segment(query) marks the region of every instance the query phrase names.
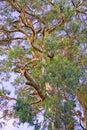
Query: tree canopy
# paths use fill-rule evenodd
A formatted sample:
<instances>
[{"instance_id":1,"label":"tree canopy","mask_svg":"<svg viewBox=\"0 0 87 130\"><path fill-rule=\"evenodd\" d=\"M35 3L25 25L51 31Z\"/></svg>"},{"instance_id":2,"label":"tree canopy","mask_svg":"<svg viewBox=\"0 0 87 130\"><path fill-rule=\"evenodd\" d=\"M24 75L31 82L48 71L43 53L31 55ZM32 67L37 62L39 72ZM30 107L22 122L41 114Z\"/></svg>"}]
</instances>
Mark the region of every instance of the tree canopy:
<instances>
[{"instance_id":1,"label":"tree canopy","mask_svg":"<svg viewBox=\"0 0 87 130\"><path fill-rule=\"evenodd\" d=\"M77 116L81 122L85 125L80 127L87 129L87 82L87 1L85 0L38 0L5 0L1 2L0 17L1 20L0 25L0 51L1 57L5 57L0 60L0 70L4 78L6 73L9 81L9 73L13 72L17 74L17 77L14 82L13 86L16 92L16 98L12 98L6 88L0 90L1 107L3 102L7 101L8 104L12 100L16 101L13 105L11 110L8 110L8 107L4 106L3 110L3 117L12 117L19 118L20 123L29 123L35 126L35 130L43 126L42 130L43 129L48 128L48 130L74 130L74 120L73 116ZM75 104L75 98L77 98L81 105L84 113L84 117L77 112L74 108ZM44 118L42 122L38 122L37 117L39 113L43 114Z\"/></svg>"}]
</instances>

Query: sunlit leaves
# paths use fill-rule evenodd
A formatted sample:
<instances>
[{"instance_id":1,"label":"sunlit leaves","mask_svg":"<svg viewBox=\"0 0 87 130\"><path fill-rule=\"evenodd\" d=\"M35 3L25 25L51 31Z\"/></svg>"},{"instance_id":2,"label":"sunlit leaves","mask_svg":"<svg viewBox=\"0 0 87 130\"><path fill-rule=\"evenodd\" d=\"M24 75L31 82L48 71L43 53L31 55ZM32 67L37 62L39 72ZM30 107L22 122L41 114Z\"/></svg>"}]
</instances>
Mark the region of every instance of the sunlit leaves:
<instances>
[{"instance_id":1,"label":"sunlit leaves","mask_svg":"<svg viewBox=\"0 0 87 130\"><path fill-rule=\"evenodd\" d=\"M8 50L8 59L18 58L22 58L22 57L25 53L25 51L21 48L19 48L16 46L13 47L15 48Z\"/></svg>"}]
</instances>

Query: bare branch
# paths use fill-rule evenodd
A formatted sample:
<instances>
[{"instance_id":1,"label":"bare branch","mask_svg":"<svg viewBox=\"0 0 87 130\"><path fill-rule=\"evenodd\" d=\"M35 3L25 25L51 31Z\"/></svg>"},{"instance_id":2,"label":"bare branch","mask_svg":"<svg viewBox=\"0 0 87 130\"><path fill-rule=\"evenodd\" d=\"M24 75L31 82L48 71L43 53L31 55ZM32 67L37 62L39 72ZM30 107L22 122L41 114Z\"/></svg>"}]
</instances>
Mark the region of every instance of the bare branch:
<instances>
[{"instance_id":1,"label":"bare branch","mask_svg":"<svg viewBox=\"0 0 87 130\"><path fill-rule=\"evenodd\" d=\"M56 5L51 1L53 0L48 0L48 1L52 6Z\"/></svg>"},{"instance_id":2,"label":"bare branch","mask_svg":"<svg viewBox=\"0 0 87 130\"><path fill-rule=\"evenodd\" d=\"M37 101L35 101L30 103L30 105L36 104L42 101L41 99Z\"/></svg>"},{"instance_id":3,"label":"bare branch","mask_svg":"<svg viewBox=\"0 0 87 130\"><path fill-rule=\"evenodd\" d=\"M58 27L62 26L65 22L65 21L62 17L62 20L60 22L49 29L48 28L47 32L50 33L56 29Z\"/></svg>"},{"instance_id":4,"label":"bare branch","mask_svg":"<svg viewBox=\"0 0 87 130\"><path fill-rule=\"evenodd\" d=\"M9 1L9 3L12 7L14 9L20 13L21 12L19 8L16 6L14 1L12 0L7 0L8 3Z\"/></svg>"},{"instance_id":5,"label":"bare branch","mask_svg":"<svg viewBox=\"0 0 87 130\"><path fill-rule=\"evenodd\" d=\"M16 102L16 98L14 98L4 95L0 95L0 97L5 99L8 100L15 100Z\"/></svg>"},{"instance_id":6,"label":"bare branch","mask_svg":"<svg viewBox=\"0 0 87 130\"><path fill-rule=\"evenodd\" d=\"M71 0L72 3L74 7L76 6L74 0Z\"/></svg>"},{"instance_id":7,"label":"bare branch","mask_svg":"<svg viewBox=\"0 0 87 130\"><path fill-rule=\"evenodd\" d=\"M28 70L24 70L24 66L20 65L22 64L20 63L21 64L16 66L20 69L21 74L25 77L27 81L26 84L32 86L36 91L42 102L46 97L46 95L43 95L43 94L40 88L39 83L38 85L32 77L31 77L27 71Z\"/></svg>"},{"instance_id":8,"label":"bare branch","mask_svg":"<svg viewBox=\"0 0 87 130\"><path fill-rule=\"evenodd\" d=\"M26 17L26 13L24 9L22 7L21 11L21 15L20 15L22 22L25 26L26 27L30 28L32 31L32 37L34 40L35 36L35 31L33 27L32 22L30 21L31 20Z\"/></svg>"},{"instance_id":9,"label":"bare branch","mask_svg":"<svg viewBox=\"0 0 87 130\"><path fill-rule=\"evenodd\" d=\"M30 13L26 11L26 15L27 13L28 15L33 17L43 24L45 25L46 24L38 15Z\"/></svg>"},{"instance_id":10,"label":"bare branch","mask_svg":"<svg viewBox=\"0 0 87 130\"><path fill-rule=\"evenodd\" d=\"M72 110L72 113L76 116L82 121L86 120L83 118L85 117L80 116L75 110Z\"/></svg>"},{"instance_id":11,"label":"bare branch","mask_svg":"<svg viewBox=\"0 0 87 130\"><path fill-rule=\"evenodd\" d=\"M46 99L45 98L45 96L43 95L39 85L31 78L27 71L24 71L24 75L28 82L27 81L27 85L31 85L33 88L34 86L34 88L37 92L37 93L41 99L42 100Z\"/></svg>"}]
</instances>

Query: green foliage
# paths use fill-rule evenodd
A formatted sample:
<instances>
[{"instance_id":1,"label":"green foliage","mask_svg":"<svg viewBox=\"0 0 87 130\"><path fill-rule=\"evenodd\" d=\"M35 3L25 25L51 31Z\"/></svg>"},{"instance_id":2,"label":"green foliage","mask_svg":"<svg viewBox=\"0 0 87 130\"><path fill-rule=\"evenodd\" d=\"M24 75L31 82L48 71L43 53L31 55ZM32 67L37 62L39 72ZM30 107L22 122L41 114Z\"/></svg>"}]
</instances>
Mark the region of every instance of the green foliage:
<instances>
[{"instance_id":1,"label":"green foliage","mask_svg":"<svg viewBox=\"0 0 87 130\"><path fill-rule=\"evenodd\" d=\"M3 94L3 93L0 89L0 96L4 95Z\"/></svg>"},{"instance_id":2,"label":"green foliage","mask_svg":"<svg viewBox=\"0 0 87 130\"><path fill-rule=\"evenodd\" d=\"M22 86L25 82L25 80L21 77L17 76L19 77L16 77L15 82L14 80L15 85L18 84L22 84Z\"/></svg>"},{"instance_id":3,"label":"green foliage","mask_svg":"<svg viewBox=\"0 0 87 130\"><path fill-rule=\"evenodd\" d=\"M58 12L56 8L54 6L50 11L45 14L42 18L43 19L49 23L50 22L52 22L52 20L56 19L58 16L59 18L58 13Z\"/></svg>"},{"instance_id":4,"label":"green foliage","mask_svg":"<svg viewBox=\"0 0 87 130\"><path fill-rule=\"evenodd\" d=\"M65 19L70 20L74 13L74 11L70 8L69 4L64 10Z\"/></svg>"},{"instance_id":5,"label":"green foliage","mask_svg":"<svg viewBox=\"0 0 87 130\"><path fill-rule=\"evenodd\" d=\"M63 117L65 125L67 130L73 130L74 128L74 124L73 126L74 121L72 117L72 113L71 110L73 109L74 101L70 100L72 101L66 101L64 104L63 109L64 117Z\"/></svg>"},{"instance_id":6,"label":"green foliage","mask_svg":"<svg viewBox=\"0 0 87 130\"><path fill-rule=\"evenodd\" d=\"M31 71L31 74L34 79L39 83L40 83L38 79L38 77L39 79L41 75L42 63L41 61L36 61L34 64L34 66ZM34 74L37 73L36 75Z\"/></svg>"},{"instance_id":7,"label":"green foliage","mask_svg":"<svg viewBox=\"0 0 87 130\"><path fill-rule=\"evenodd\" d=\"M78 68L75 64L76 63L73 63L67 59L65 58L61 59L61 57L58 57L57 55L51 60L48 59L45 66L46 71L43 75L43 78L44 82L48 82L54 86L58 86L63 85L68 86L73 89L75 89L75 86L79 83L79 79L81 76L81 69Z\"/></svg>"},{"instance_id":8,"label":"green foliage","mask_svg":"<svg viewBox=\"0 0 87 130\"><path fill-rule=\"evenodd\" d=\"M32 120L34 116L32 112L32 108L31 107L28 103L28 100L27 99L19 98L18 96L17 101L14 107L15 113L15 117L18 117L20 120L19 119L20 123L25 123L26 122L31 124L32 126L33 121Z\"/></svg>"},{"instance_id":9,"label":"green foliage","mask_svg":"<svg viewBox=\"0 0 87 130\"><path fill-rule=\"evenodd\" d=\"M44 115L47 119L48 117L48 121L52 120L54 123L56 128L60 128L62 118L61 117L62 108L61 103L61 95L59 94L57 95L53 95L53 96L46 99L42 104L43 108L44 106L45 111ZM51 129L51 125L50 123L48 129L49 127L49 130Z\"/></svg>"},{"instance_id":10,"label":"green foliage","mask_svg":"<svg viewBox=\"0 0 87 130\"><path fill-rule=\"evenodd\" d=\"M6 19L7 23L11 23L12 19L10 18L8 18Z\"/></svg>"},{"instance_id":11,"label":"green foliage","mask_svg":"<svg viewBox=\"0 0 87 130\"><path fill-rule=\"evenodd\" d=\"M0 32L1 37L0 42L4 43L4 40L7 44L7 40L10 43L8 47L4 45L3 52L0 48L0 55L6 54L6 58L0 60L0 71L5 72L11 71L11 70L15 72L20 73L16 79L13 85L18 86L14 89L17 91L17 100L14 106L15 117L19 118L21 124L26 122L34 125L33 121L36 117L38 113L44 111L44 122L43 120L44 127L48 121L49 122L48 127L49 130L52 130L52 123L54 123L54 129L62 129L62 125L63 123L67 130L74 130L74 122L72 116L71 110L73 109L73 101L69 99L68 95L74 94L79 100L83 107L83 108L87 108L87 92L87 88L83 86L78 87L80 83L80 79L84 79L84 83L86 80L86 71L87 61L86 54L87 32L86 23L84 19L85 12L79 12L81 11L85 11L86 5L84 0L83 3L79 3L79 0L74 1L74 6L72 1L66 0L56 0L52 1L42 0L19 0L9 4L3 12L5 16L5 27ZM12 8L13 12L15 10L18 12L18 16L13 18L9 17L11 16L6 14L8 14ZM14 39L17 34L14 32L18 32L19 36L18 36L17 41L8 40L7 37L8 36L13 39ZM35 128L38 130L41 126L36 122ZM20 33L23 33L23 42L19 39L20 37ZM41 91L42 96L46 94L45 99L41 99L40 93ZM30 77L26 76L26 70ZM23 69L22 67L19 69L20 65L23 65ZM0 96L2 96L2 91L0 91ZM14 23L14 19L16 20L17 24ZM65 98L68 99L64 102L63 102ZM7 77L6 80L10 80Z\"/></svg>"},{"instance_id":12,"label":"green foliage","mask_svg":"<svg viewBox=\"0 0 87 130\"><path fill-rule=\"evenodd\" d=\"M19 48L16 46L12 47L14 48L8 50L8 60L16 59L17 58L21 59L23 56L24 54L25 56L25 52L24 49L20 48Z\"/></svg>"},{"instance_id":13,"label":"green foliage","mask_svg":"<svg viewBox=\"0 0 87 130\"><path fill-rule=\"evenodd\" d=\"M76 23L75 21L71 21L70 24L70 28L74 35L75 34L80 32L80 24Z\"/></svg>"},{"instance_id":14,"label":"green foliage","mask_svg":"<svg viewBox=\"0 0 87 130\"><path fill-rule=\"evenodd\" d=\"M44 41L44 45L46 49L45 50L46 53L52 51L54 54L57 48L58 40L57 42L57 38L54 33L53 35L52 35L48 36L47 34Z\"/></svg>"},{"instance_id":15,"label":"green foliage","mask_svg":"<svg viewBox=\"0 0 87 130\"><path fill-rule=\"evenodd\" d=\"M20 0L15 3L19 6L25 5L23 4L28 4L29 0Z\"/></svg>"}]
</instances>

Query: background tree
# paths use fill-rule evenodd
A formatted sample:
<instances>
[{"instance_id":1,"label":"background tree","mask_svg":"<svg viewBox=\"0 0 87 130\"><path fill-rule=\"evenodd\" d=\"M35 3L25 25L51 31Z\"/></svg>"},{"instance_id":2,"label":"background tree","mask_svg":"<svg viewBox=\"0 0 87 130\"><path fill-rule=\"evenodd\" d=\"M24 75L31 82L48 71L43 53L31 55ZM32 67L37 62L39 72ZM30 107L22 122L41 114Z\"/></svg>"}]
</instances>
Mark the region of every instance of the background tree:
<instances>
[{"instance_id":1,"label":"background tree","mask_svg":"<svg viewBox=\"0 0 87 130\"><path fill-rule=\"evenodd\" d=\"M11 115L19 118L21 124L27 122L35 125L35 129L39 129L42 125L44 130L46 126L50 130L55 130L59 129L68 130L74 130L74 123L73 114L77 116L80 120L84 122L85 129L87 125L87 107L85 104L87 103L85 90L87 90L86 85L86 80L87 50L86 51L87 45L87 2L84 0L79 1L69 0L61 0L63 1L57 0L52 1L50 0L37 0L33 1L27 0L5 0L3 4L1 12L1 16L2 21L0 27L0 36L1 34L0 42L1 50L1 55L6 54L6 58L3 60L1 60L1 69L3 73L14 72L19 75L15 81L17 98L12 98L8 96L1 89L0 95L1 99L5 100L15 100L15 105L13 105L13 109ZM84 112L84 117L78 114L74 109L74 97L77 97L81 104L83 108ZM44 119L40 124L36 118L38 113L44 113ZM3 114L6 116L8 115L8 111L5 110ZM18 87L20 83L22 88ZM85 95L81 96L83 92ZM4 20L2 19L4 15Z\"/></svg>"}]
</instances>

